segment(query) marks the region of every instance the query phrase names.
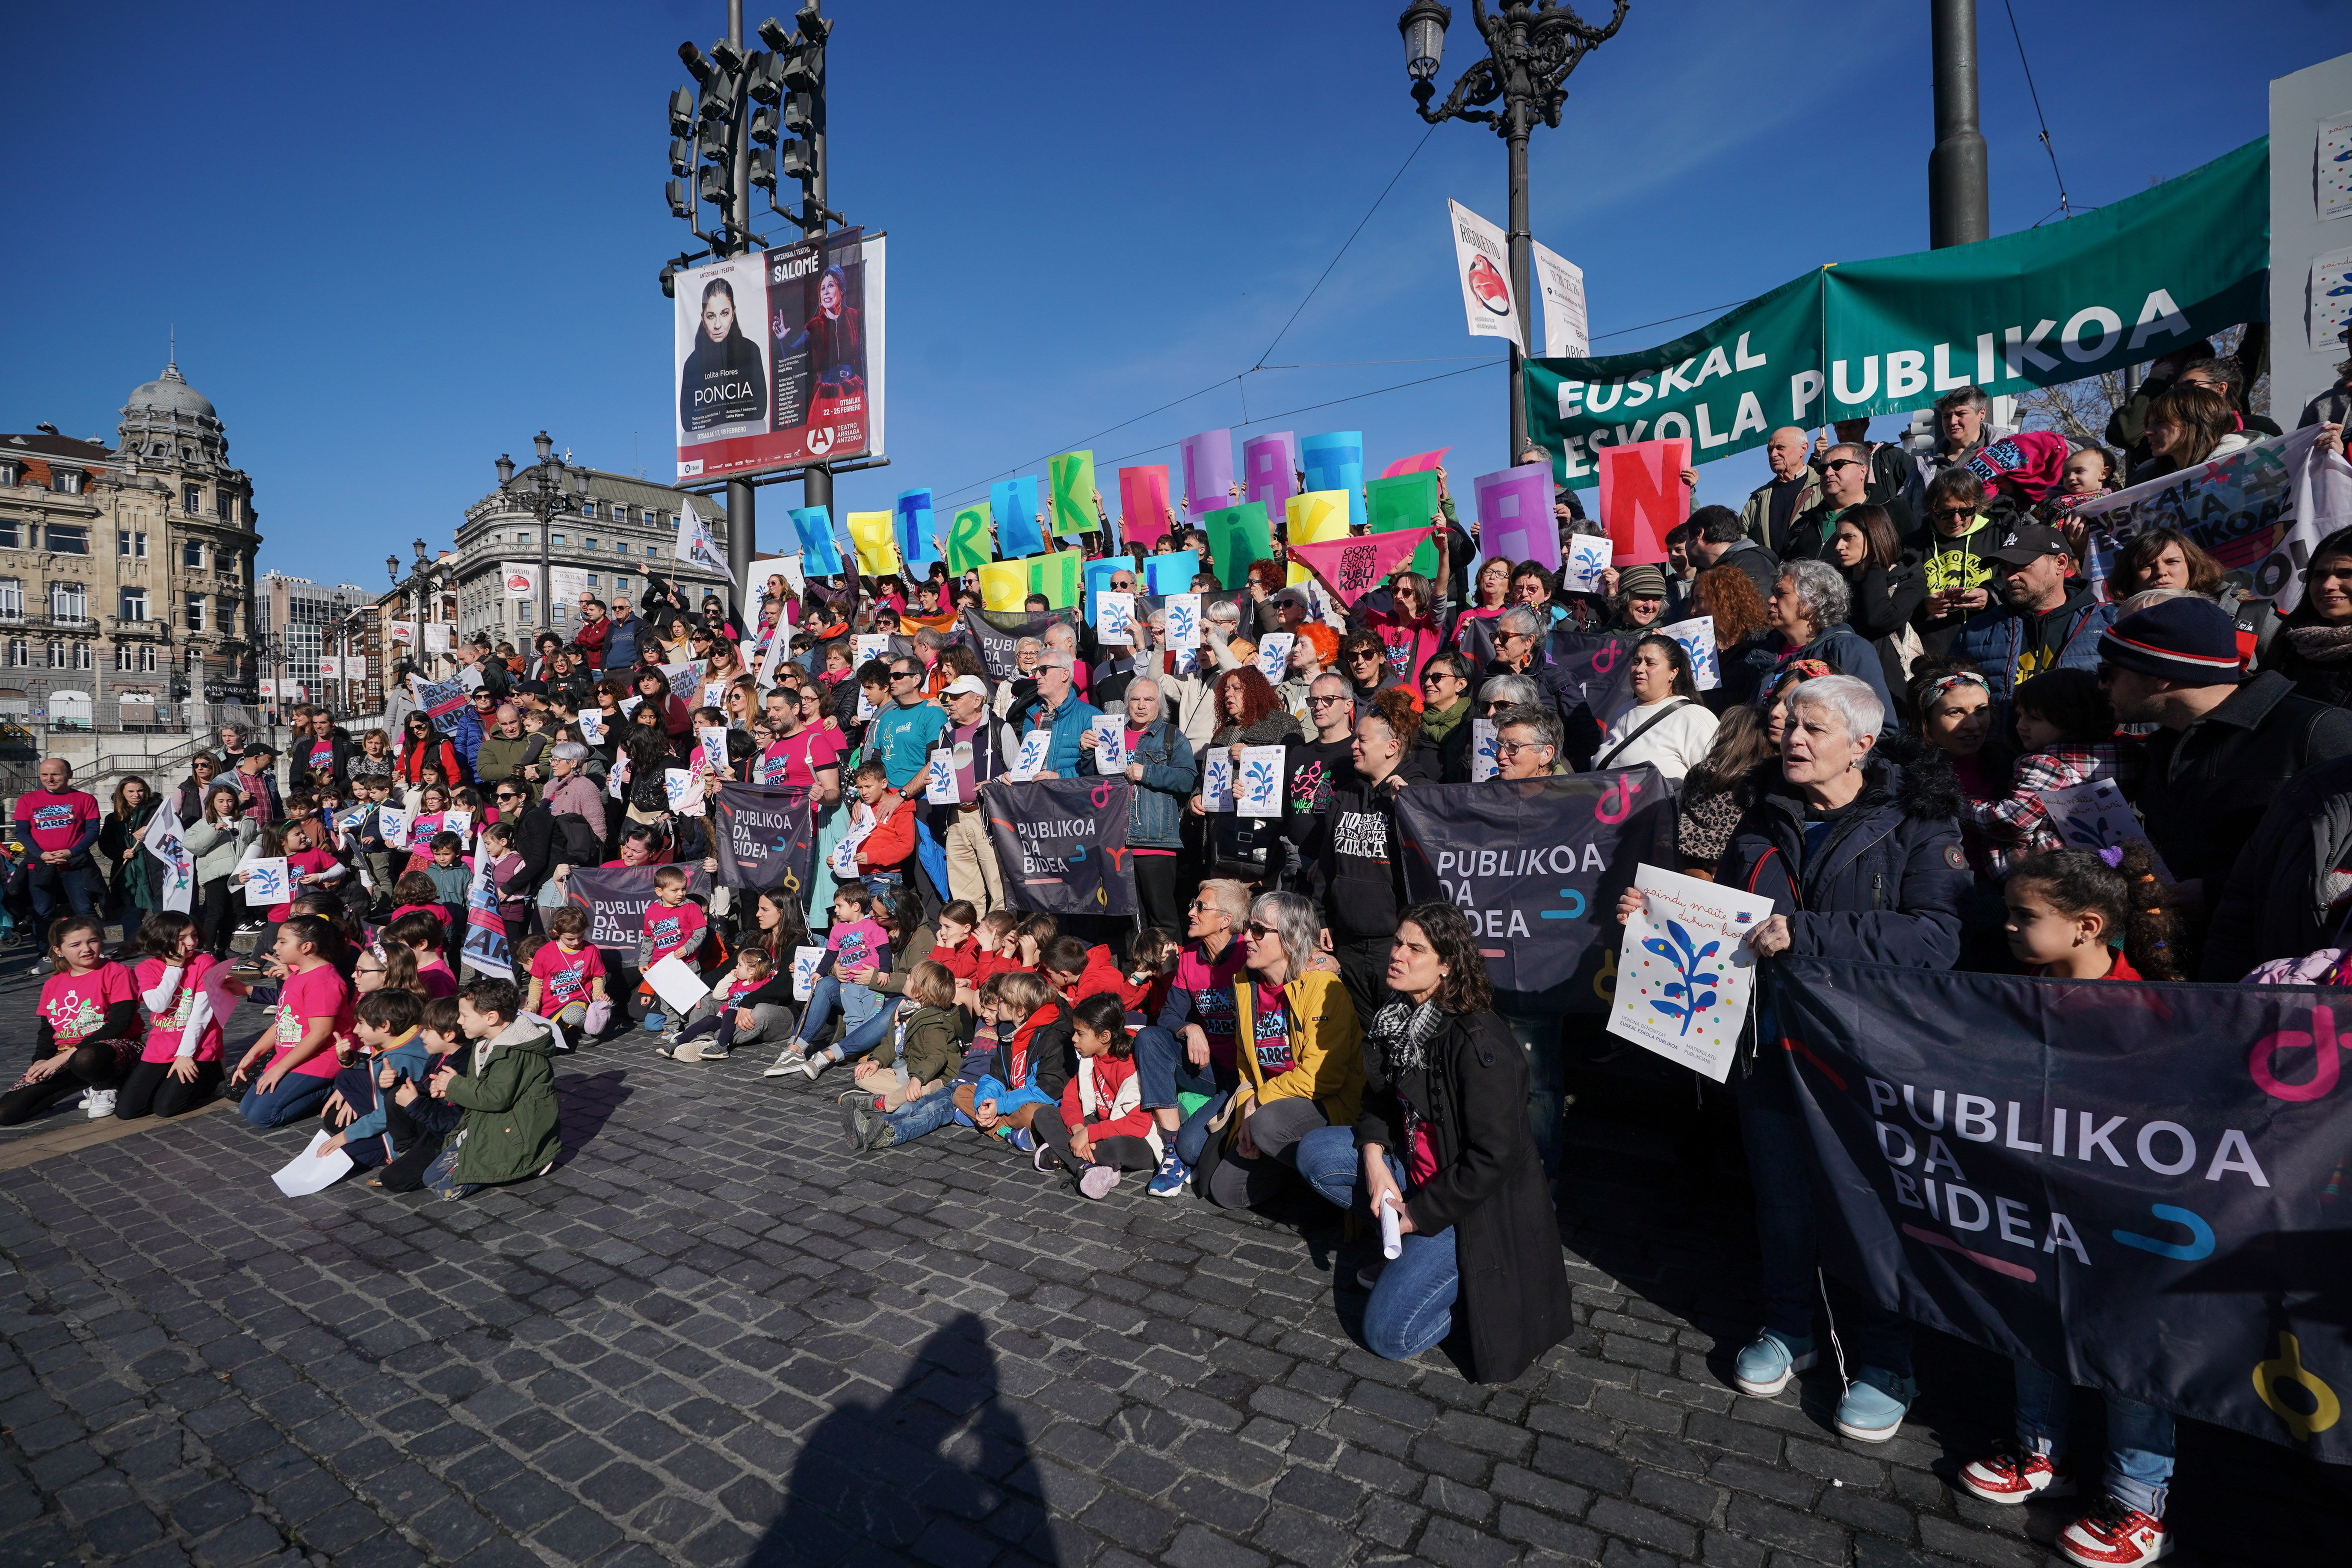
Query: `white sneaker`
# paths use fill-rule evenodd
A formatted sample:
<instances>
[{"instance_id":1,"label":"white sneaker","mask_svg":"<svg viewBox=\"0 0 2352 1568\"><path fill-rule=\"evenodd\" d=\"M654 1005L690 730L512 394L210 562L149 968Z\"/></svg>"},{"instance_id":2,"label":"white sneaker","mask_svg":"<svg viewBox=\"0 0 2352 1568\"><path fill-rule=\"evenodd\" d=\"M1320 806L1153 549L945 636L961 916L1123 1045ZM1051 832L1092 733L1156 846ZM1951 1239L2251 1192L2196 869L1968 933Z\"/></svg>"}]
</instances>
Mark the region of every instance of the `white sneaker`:
<instances>
[{"instance_id":1,"label":"white sneaker","mask_svg":"<svg viewBox=\"0 0 2352 1568\"><path fill-rule=\"evenodd\" d=\"M789 1044L781 1050L775 1060L762 1074L763 1078L780 1078L803 1068L804 1054L799 1044Z\"/></svg>"},{"instance_id":2,"label":"white sneaker","mask_svg":"<svg viewBox=\"0 0 2352 1568\"><path fill-rule=\"evenodd\" d=\"M113 1115L117 1102L117 1091L110 1089L89 1089L84 1092L83 1105L86 1117L91 1120L99 1120Z\"/></svg>"}]
</instances>

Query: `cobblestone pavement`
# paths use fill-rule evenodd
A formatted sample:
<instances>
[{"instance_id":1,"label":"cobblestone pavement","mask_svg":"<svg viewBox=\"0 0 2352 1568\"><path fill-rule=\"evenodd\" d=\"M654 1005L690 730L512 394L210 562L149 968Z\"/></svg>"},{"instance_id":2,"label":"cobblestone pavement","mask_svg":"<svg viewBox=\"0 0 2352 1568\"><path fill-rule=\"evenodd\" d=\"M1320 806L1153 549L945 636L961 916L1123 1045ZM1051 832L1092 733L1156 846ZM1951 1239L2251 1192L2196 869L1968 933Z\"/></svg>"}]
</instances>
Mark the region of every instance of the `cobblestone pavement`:
<instances>
[{"instance_id":1,"label":"cobblestone pavement","mask_svg":"<svg viewBox=\"0 0 2352 1568\"><path fill-rule=\"evenodd\" d=\"M852 1161L825 1088L761 1081L756 1061L680 1067L630 1044L561 1061L567 1154L550 1177L458 1204L345 1185L290 1205L266 1180L308 1134L257 1134L218 1111L1 1173L0 1563L410 1564L1049 1563L1074 1568L1251 1568L1423 1560L1458 1568L1569 1562L1730 1568L2038 1564L2064 1517L1956 1500L1951 1468L2005 1423L2006 1368L1949 1342L1928 1347L1916 1419L1894 1443L1865 1448L1832 1434L1828 1373L1770 1402L1735 1395L1724 1375L1752 1312L1752 1248L1734 1152L1677 1159L1715 1124L1672 1121L1689 1087L1637 1077L1582 1084L1567 1205L1580 1331L1509 1388L1467 1384L1443 1355L1384 1363L1349 1338L1361 1299L1348 1280L1364 1250L1316 1205L1264 1217L1144 1197L1136 1181L1093 1205L964 1131ZM2352 1489L2281 1448L2185 1423L2174 1516L2183 1563L2340 1563ZM30 980L0 979L0 1009L20 1058Z\"/></svg>"}]
</instances>

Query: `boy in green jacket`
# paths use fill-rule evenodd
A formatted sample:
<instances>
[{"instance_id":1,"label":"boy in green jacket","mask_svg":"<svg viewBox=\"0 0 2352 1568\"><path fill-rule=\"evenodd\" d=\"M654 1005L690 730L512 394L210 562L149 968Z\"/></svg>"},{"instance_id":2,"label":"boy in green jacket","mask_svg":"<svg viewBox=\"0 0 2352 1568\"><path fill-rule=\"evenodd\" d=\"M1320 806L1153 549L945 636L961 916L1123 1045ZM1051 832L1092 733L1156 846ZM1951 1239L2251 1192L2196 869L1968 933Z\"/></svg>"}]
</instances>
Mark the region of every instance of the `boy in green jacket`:
<instances>
[{"instance_id":1,"label":"boy in green jacket","mask_svg":"<svg viewBox=\"0 0 2352 1568\"><path fill-rule=\"evenodd\" d=\"M511 982L484 978L467 984L457 995L460 1028L474 1044L465 1077L454 1066L445 1067L431 1079L431 1092L464 1110L449 1196L465 1197L482 1185L506 1184L545 1173L562 1149L559 1115L551 1061L552 1037L541 1020L522 1020L519 993Z\"/></svg>"}]
</instances>

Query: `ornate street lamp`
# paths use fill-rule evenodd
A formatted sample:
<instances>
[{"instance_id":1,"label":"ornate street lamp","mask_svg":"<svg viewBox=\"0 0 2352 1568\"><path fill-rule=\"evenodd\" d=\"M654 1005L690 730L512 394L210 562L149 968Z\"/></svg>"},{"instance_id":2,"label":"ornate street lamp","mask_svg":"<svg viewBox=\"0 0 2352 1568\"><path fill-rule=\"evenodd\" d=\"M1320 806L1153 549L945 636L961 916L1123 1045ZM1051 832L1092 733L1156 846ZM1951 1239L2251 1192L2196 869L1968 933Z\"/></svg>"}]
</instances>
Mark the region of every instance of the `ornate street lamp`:
<instances>
[{"instance_id":1,"label":"ornate street lamp","mask_svg":"<svg viewBox=\"0 0 2352 1568\"><path fill-rule=\"evenodd\" d=\"M586 470L573 470L553 456L553 442L544 429L532 438L539 460L522 473L523 483L516 484L517 469L510 458L503 454L496 461L501 489L513 502L534 516L539 524L540 560L539 630L552 627L549 529L552 520L585 501L590 485ZM420 561L424 549L419 542Z\"/></svg>"},{"instance_id":2,"label":"ornate street lamp","mask_svg":"<svg viewBox=\"0 0 2352 1568\"><path fill-rule=\"evenodd\" d=\"M1422 118L1432 125L1451 119L1489 123L1508 144L1509 264L1522 340L1533 343L1529 292L1530 245L1528 207L1528 139L1537 121L1557 129L1567 93L1566 81L1584 56L1614 35L1625 16L1630 0L1615 0L1614 15L1605 26L1588 24L1570 6L1549 0L1503 0L1491 15L1483 0L1471 0L1472 17L1490 52L1464 71L1440 108L1430 107L1452 11L1434 0L1412 0L1399 20L1412 96ZM1511 458L1515 461L1528 443L1528 431L1520 353L1515 346L1509 356ZM1500 109L1483 108L1500 100Z\"/></svg>"}]
</instances>

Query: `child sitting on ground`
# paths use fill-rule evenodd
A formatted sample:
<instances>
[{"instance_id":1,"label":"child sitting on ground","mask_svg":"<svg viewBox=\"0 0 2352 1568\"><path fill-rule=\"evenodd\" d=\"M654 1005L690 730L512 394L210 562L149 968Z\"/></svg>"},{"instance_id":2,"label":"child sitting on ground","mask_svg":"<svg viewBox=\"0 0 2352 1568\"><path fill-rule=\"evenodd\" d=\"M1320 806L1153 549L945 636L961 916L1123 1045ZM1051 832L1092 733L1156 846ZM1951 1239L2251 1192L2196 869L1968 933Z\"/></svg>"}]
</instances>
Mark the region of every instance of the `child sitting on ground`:
<instances>
[{"instance_id":1,"label":"child sitting on ground","mask_svg":"<svg viewBox=\"0 0 2352 1568\"><path fill-rule=\"evenodd\" d=\"M980 987L990 977L1022 968L1015 950L1022 916L1016 911L1000 908L981 918L972 929L971 954L940 960L958 982L957 1004L976 1012Z\"/></svg>"},{"instance_id":2,"label":"child sitting on ground","mask_svg":"<svg viewBox=\"0 0 2352 1568\"><path fill-rule=\"evenodd\" d=\"M386 988L366 993L355 1005L352 1030L363 1058L338 1074L336 1089L321 1117L332 1135L314 1152L320 1155L343 1149L358 1168L370 1168L389 1163L401 1151L389 1129L391 1096L400 1086L423 1084L428 1076L428 1051L420 1031L425 1004L413 992ZM352 1119L337 1129L346 1113Z\"/></svg>"},{"instance_id":3,"label":"child sitting on ground","mask_svg":"<svg viewBox=\"0 0 2352 1568\"><path fill-rule=\"evenodd\" d=\"M882 1043L856 1064L852 1074L861 1094L871 1097L876 1110L889 1111L945 1086L962 1059L961 1037L966 1021L955 1005L956 986L947 969L934 959L918 963L907 977L904 994L909 1005L901 1006Z\"/></svg>"},{"instance_id":4,"label":"child sitting on ground","mask_svg":"<svg viewBox=\"0 0 2352 1568\"><path fill-rule=\"evenodd\" d=\"M2026 753L2019 759L2007 797L1983 801L1961 795L1961 820L1981 831L1991 847L1987 868L1997 876L2021 852L2058 849L2063 841L2041 796L2046 792L2119 777L2114 712L2094 670L2070 668L2049 670L2026 681L2017 689L2012 700L2016 733Z\"/></svg>"},{"instance_id":5,"label":"child sitting on ground","mask_svg":"<svg viewBox=\"0 0 2352 1568\"><path fill-rule=\"evenodd\" d=\"M438 928L446 931L449 918L432 879L426 872L421 870L404 873L393 886L394 906L385 923L395 921L412 913L426 915L433 919Z\"/></svg>"},{"instance_id":6,"label":"child sitting on ground","mask_svg":"<svg viewBox=\"0 0 2352 1568\"><path fill-rule=\"evenodd\" d=\"M1059 934L1058 919L1050 913L1038 912L1026 916L1020 921L1017 944L1013 950L1019 959L1019 967L1034 971L1038 970L1044 947Z\"/></svg>"},{"instance_id":7,"label":"child sitting on ground","mask_svg":"<svg viewBox=\"0 0 2352 1568\"><path fill-rule=\"evenodd\" d=\"M2177 973L2171 947L2174 923L2147 846L2137 843L2103 851L2060 850L2029 856L2016 866L2006 883L2007 929L2013 954L2037 976L2086 982L2174 979ZM2173 1416L2164 1410L2106 1394L2105 1497L2061 1533L2060 1551L2074 1563L2149 1563L2170 1550L2163 1517L2175 1454ZM2076 1489L2065 1455L2074 1391L2064 1375L2015 1360L2016 1424L2014 1441L1960 1468L1959 1483L1975 1496L1993 1503L2019 1505L2035 1497L2065 1497Z\"/></svg>"},{"instance_id":8,"label":"child sitting on ground","mask_svg":"<svg viewBox=\"0 0 2352 1568\"><path fill-rule=\"evenodd\" d=\"M732 968L719 979L709 995L692 1008L677 1036L676 1044L661 1052L679 1061L721 1061L730 1054L732 1038L741 1022L736 1003L764 986L773 973L773 963L765 949L748 945L737 952Z\"/></svg>"},{"instance_id":9,"label":"child sitting on ground","mask_svg":"<svg viewBox=\"0 0 2352 1568\"><path fill-rule=\"evenodd\" d=\"M456 976L446 963L445 951L447 931L445 913L436 905L405 910L381 929L381 940L388 946L404 946L415 954L418 984L427 1001L455 996L459 986Z\"/></svg>"},{"instance_id":10,"label":"child sitting on ground","mask_svg":"<svg viewBox=\"0 0 2352 1568\"><path fill-rule=\"evenodd\" d=\"M1088 1199L1101 1199L1118 1184L1121 1171L1156 1171L1161 1158L1160 1132L1151 1112L1140 1107L1140 1086L1132 1059L1124 1006L1116 995L1104 992L1084 999L1073 1010L1072 1037L1076 1070L1063 1089L1057 1112L1040 1113L1029 1124L1038 1144L1034 1159L1041 1171L1055 1161L1076 1179L1078 1191Z\"/></svg>"},{"instance_id":11,"label":"child sitting on ground","mask_svg":"<svg viewBox=\"0 0 2352 1568\"><path fill-rule=\"evenodd\" d=\"M837 889L831 909L832 922L824 946L831 956L830 971L819 977L800 1026L764 1076L778 1077L795 1069L813 1079L843 1056L836 1047L812 1049L815 1039L822 1037L837 1005L845 1036L870 1019L884 1005L881 996L869 987L841 978L849 971L889 966L889 936L874 915L876 897L863 887L850 886Z\"/></svg>"},{"instance_id":12,"label":"child sitting on ground","mask_svg":"<svg viewBox=\"0 0 2352 1568\"><path fill-rule=\"evenodd\" d=\"M646 907L637 950L637 969L640 975L665 958L674 954L691 968L701 948L709 921L702 908L687 897L691 876L683 867L666 864L654 872L654 899ZM632 1008L639 1013L646 1029L661 1033L664 1050L674 1045L683 1020L673 1023L649 981L641 981Z\"/></svg>"},{"instance_id":13,"label":"child sitting on ground","mask_svg":"<svg viewBox=\"0 0 2352 1568\"><path fill-rule=\"evenodd\" d=\"M419 1040L427 1055L426 1073L422 1079L391 1084L384 1108L387 1136L400 1152L368 1184L388 1192L414 1192L425 1184L425 1175L461 1121L463 1112L452 1103L433 1097L428 1088L431 1077L445 1063L457 1063L463 1071L465 1041L455 995L426 1002L419 1016Z\"/></svg>"},{"instance_id":14,"label":"child sitting on ground","mask_svg":"<svg viewBox=\"0 0 2352 1568\"><path fill-rule=\"evenodd\" d=\"M976 1081L957 1087L952 1096L958 1110L983 1132L1010 1142L1025 1152L1036 1147L1029 1130L1037 1113L1054 1114L1073 1070L1070 1008L1046 979L1033 973L1013 973L1000 978L1000 1017L1014 1021L1010 1035L991 1054Z\"/></svg>"},{"instance_id":15,"label":"child sitting on ground","mask_svg":"<svg viewBox=\"0 0 2352 1568\"><path fill-rule=\"evenodd\" d=\"M583 1032L590 1006L606 1000L606 971L599 950L587 942L588 911L572 904L551 910L547 919L550 939L527 959L517 950L517 963L530 976L525 1011L549 1018L574 1037Z\"/></svg>"},{"instance_id":16,"label":"child sitting on ground","mask_svg":"<svg viewBox=\"0 0 2352 1568\"><path fill-rule=\"evenodd\" d=\"M878 1111L856 1093L843 1097L845 1125L854 1151L861 1153L911 1141L952 1122L973 1123L958 1110L952 1093L934 1091L906 1100L896 1111ZM972 1011L977 1020L971 1039L964 1046L962 1062L949 1089L960 1090L978 1082L1013 1028L1002 991L1009 976L999 973L981 982Z\"/></svg>"},{"instance_id":17,"label":"child sitting on ground","mask_svg":"<svg viewBox=\"0 0 2352 1568\"><path fill-rule=\"evenodd\" d=\"M466 1198L484 1185L507 1184L546 1173L561 1151L560 1120L551 1062L553 1038L542 1026L522 1018L520 995L511 982L486 978L470 983L458 994L458 1022L472 1045L466 1075L459 1076L454 1065L443 1067L431 1079L432 1092L464 1111L452 1150L446 1150L427 1181L446 1197Z\"/></svg>"}]
</instances>

